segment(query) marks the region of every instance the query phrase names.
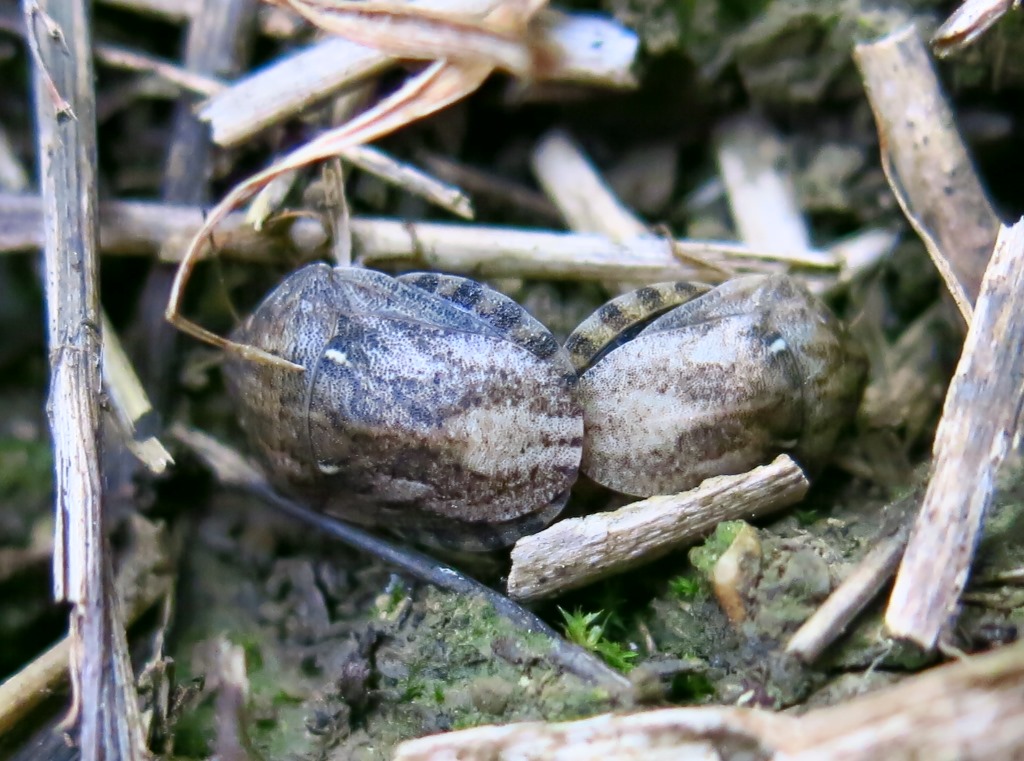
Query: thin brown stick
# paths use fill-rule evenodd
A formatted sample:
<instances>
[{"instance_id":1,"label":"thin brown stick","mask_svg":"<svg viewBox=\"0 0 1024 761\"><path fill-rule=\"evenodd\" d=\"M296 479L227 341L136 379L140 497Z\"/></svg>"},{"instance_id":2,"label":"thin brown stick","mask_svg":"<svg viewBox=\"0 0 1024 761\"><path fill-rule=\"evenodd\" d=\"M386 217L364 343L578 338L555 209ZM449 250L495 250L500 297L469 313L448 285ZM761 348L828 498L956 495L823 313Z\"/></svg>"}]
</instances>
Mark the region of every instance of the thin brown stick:
<instances>
[{"instance_id":1,"label":"thin brown stick","mask_svg":"<svg viewBox=\"0 0 1024 761\"><path fill-rule=\"evenodd\" d=\"M568 227L577 232L602 234L618 242L648 233L647 226L622 204L581 149L569 135L560 131L553 131L543 136L534 149L531 159L532 170L548 198L558 207Z\"/></svg>"},{"instance_id":2,"label":"thin brown stick","mask_svg":"<svg viewBox=\"0 0 1024 761\"><path fill-rule=\"evenodd\" d=\"M676 279L691 279L720 282L723 270L735 272L778 272L788 270L790 265L829 270L836 269L837 261L829 253L820 251L769 253L731 242L685 240L667 241L650 234L617 243L604 235L452 224L406 223L394 219L353 219L353 234L360 259L367 264L386 267L390 262L414 260L439 269L476 273L485 276L508 276L564 279L629 280L653 282Z\"/></svg>"},{"instance_id":3,"label":"thin brown stick","mask_svg":"<svg viewBox=\"0 0 1024 761\"><path fill-rule=\"evenodd\" d=\"M56 510L54 553L54 597L70 602L71 671L80 746L84 761L107 759L142 759L144 751L133 680L123 678L127 656L124 629L110 585L110 563L104 551L102 487L98 450L101 341L97 277L96 134L90 30L87 3L77 0L44 0L37 6L53 25L50 33L40 39L34 89L45 235L45 273L51 372L48 408L54 446ZM31 26L34 19L35 1L25 0L24 7Z\"/></svg>"},{"instance_id":4,"label":"thin brown stick","mask_svg":"<svg viewBox=\"0 0 1024 761\"><path fill-rule=\"evenodd\" d=\"M909 639L926 648L933 647L955 611L965 585L984 517L995 491L997 471L1007 455L1024 406L1024 354L1019 350L1024 343L1024 218L1011 227L1002 227L986 272L960 360L948 392L933 446L934 470L904 556L886 614L886 625L893 636Z\"/></svg>"},{"instance_id":5,"label":"thin brown stick","mask_svg":"<svg viewBox=\"0 0 1024 761\"><path fill-rule=\"evenodd\" d=\"M97 44L95 50L98 62L111 67L140 72L151 73L176 86L191 93L207 97L222 91L227 85L222 80L180 67L174 64L142 52L110 44Z\"/></svg>"},{"instance_id":6,"label":"thin brown stick","mask_svg":"<svg viewBox=\"0 0 1024 761\"><path fill-rule=\"evenodd\" d=\"M884 170L894 193L912 226L918 233L967 322L999 227L999 221L982 187L960 136L926 48L913 24L869 44L857 45L854 53L876 121Z\"/></svg>"},{"instance_id":7,"label":"thin brown stick","mask_svg":"<svg viewBox=\"0 0 1024 761\"><path fill-rule=\"evenodd\" d=\"M961 51L976 42L1004 16L1012 8L1019 8L1022 0L965 0L960 5L939 28L933 36L931 42L933 50L938 57L945 57Z\"/></svg>"},{"instance_id":8,"label":"thin brown stick","mask_svg":"<svg viewBox=\"0 0 1024 761\"><path fill-rule=\"evenodd\" d=\"M104 254L147 255L157 253L162 261L175 262L180 260L184 246L202 224L204 210L201 206L148 201L109 201L100 204L100 246ZM211 247L220 255L255 262L278 262L287 254L288 237L278 228L257 232L242 214L233 214L225 221L211 238ZM42 227L42 207L38 196L0 193L0 252L24 251L41 248L44 241ZM298 218L292 225L292 237L304 237L326 242L327 235L320 223L310 218ZM296 227L302 228L301 234L296 231Z\"/></svg>"},{"instance_id":9,"label":"thin brown stick","mask_svg":"<svg viewBox=\"0 0 1024 761\"><path fill-rule=\"evenodd\" d=\"M221 77L237 75L247 60L255 30L256 0L219 0L203 3L189 24L184 57L185 68L191 73ZM173 268L157 262L151 270L144 286L136 316L142 337L141 350L136 353L141 377L158 410L165 409L170 393L177 333L164 319L163 311L168 299L174 276ZM168 152L165 160L162 196L167 201L176 203L205 204L208 200L211 147L208 129L194 114L195 97L185 92L176 105Z\"/></svg>"},{"instance_id":10,"label":"thin brown stick","mask_svg":"<svg viewBox=\"0 0 1024 761\"><path fill-rule=\"evenodd\" d=\"M329 38L278 60L268 66L241 79L226 90L210 99L200 111L201 118L210 124L214 142L224 146L238 145L253 135L383 71L395 64L396 58L379 50L344 39ZM548 75L610 87L634 87L635 81L631 70L638 48L638 38L633 32L610 20L596 17L544 11L538 21L539 44L550 49L559 68ZM448 13L481 13L497 4L492 0L459 0L442 3ZM438 0L413 0L412 7L431 8L442 5Z\"/></svg>"},{"instance_id":11,"label":"thin brown stick","mask_svg":"<svg viewBox=\"0 0 1024 761\"><path fill-rule=\"evenodd\" d=\"M833 280L840 260L829 251L808 251L791 254L759 251L738 243L679 239L670 242L650 235L617 244L603 235L442 223L410 223L395 219L352 218L352 232L361 264L383 267L415 265L482 276L536 277L571 280L650 281L685 279L720 282L724 270L740 273L786 272L791 265L821 272L823 277ZM192 237L204 220L200 207L139 201L110 201L101 205L101 242L104 254L139 254L158 251L163 261L180 261L182 243ZM256 232L241 213L228 215L213 236L211 248L222 256L255 262L279 261L289 243L282 235ZM0 194L0 252L23 251L41 246L39 201L35 196ZM295 221L290 237L327 240L319 221L300 218ZM300 253L308 257L311 247L302 245Z\"/></svg>"},{"instance_id":12,"label":"thin brown stick","mask_svg":"<svg viewBox=\"0 0 1024 761\"><path fill-rule=\"evenodd\" d=\"M352 146L341 153L342 158L356 167L402 189L411 194L417 195L438 206L464 219L473 219L474 213L471 200L462 190L427 174L413 165L399 160L373 146Z\"/></svg>"},{"instance_id":13,"label":"thin brown stick","mask_svg":"<svg viewBox=\"0 0 1024 761\"><path fill-rule=\"evenodd\" d=\"M906 544L909 528L904 522L883 534L852 571L792 636L786 647L786 652L797 657L806 663L812 662L845 632L848 626L880 592L895 573Z\"/></svg>"},{"instance_id":14,"label":"thin brown stick","mask_svg":"<svg viewBox=\"0 0 1024 761\"><path fill-rule=\"evenodd\" d=\"M785 151L781 138L762 120L751 114L728 121L716 134L716 159L739 239L750 246L762 249L799 252L812 249L807 222L799 206L795 186L784 161Z\"/></svg>"},{"instance_id":15,"label":"thin brown stick","mask_svg":"<svg viewBox=\"0 0 1024 761\"><path fill-rule=\"evenodd\" d=\"M742 474L708 479L695 489L675 495L656 496L626 506L614 511L559 521L541 532L521 538L511 551L512 564L507 583L508 596L521 601L533 601L573 589L657 558L686 544L698 541L722 521L763 515L793 504L805 495L809 484L801 469L787 455L780 455L774 462Z\"/></svg>"}]
</instances>

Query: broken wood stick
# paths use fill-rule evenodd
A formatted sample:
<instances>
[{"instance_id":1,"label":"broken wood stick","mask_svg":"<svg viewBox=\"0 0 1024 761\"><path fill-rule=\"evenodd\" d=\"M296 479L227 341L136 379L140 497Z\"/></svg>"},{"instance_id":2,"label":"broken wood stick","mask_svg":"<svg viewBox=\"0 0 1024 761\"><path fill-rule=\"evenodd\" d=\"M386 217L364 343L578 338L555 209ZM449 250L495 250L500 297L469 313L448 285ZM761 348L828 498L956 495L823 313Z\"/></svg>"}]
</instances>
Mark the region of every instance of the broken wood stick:
<instances>
[{"instance_id":1,"label":"broken wood stick","mask_svg":"<svg viewBox=\"0 0 1024 761\"><path fill-rule=\"evenodd\" d=\"M800 467L786 455L780 455L772 463L739 475L721 476L708 479L695 489L675 495L656 496L633 503L614 511L563 520L536 534L524 537L517 542L511 553L512 564L507 583L508 596L521 601L531 601L555 595L653 560L688 543L700 541L720 522L740 518L748 519L770 513L800 501L810 486Z\"/></svg>"},{"instance_id":2,"label":"broken wood stick","mask_svg":"<svg viewBox=\"0 0 1024 761\"><path fill-rule=\"evenodd\" d=\"M1002 227L986 272L958 366L948 391L933 445L933 471L901 564L884 622L892 636L910 640L925 648L932 648L954 614L967 579L985 514L995 493L997 471L1010 450L1024 404L1024 322L1024 218L1011 227Z\"/></svg>"},{"instance_id":3,"label":"broken wood stick","mask_svg":"<svg viewBox=\"0 0 1024 761\"><path fill-rule=\"evenodd\" d=\"M873 42L857 45L853 51L876 122L883 168L889 183L907 218L920 237L966 322L970 321L971 306L977 297L984 269L996 237L1000 223L979 180L932 65L932 59L915 26L910 25Z\"/></svg>"}]
</instances>

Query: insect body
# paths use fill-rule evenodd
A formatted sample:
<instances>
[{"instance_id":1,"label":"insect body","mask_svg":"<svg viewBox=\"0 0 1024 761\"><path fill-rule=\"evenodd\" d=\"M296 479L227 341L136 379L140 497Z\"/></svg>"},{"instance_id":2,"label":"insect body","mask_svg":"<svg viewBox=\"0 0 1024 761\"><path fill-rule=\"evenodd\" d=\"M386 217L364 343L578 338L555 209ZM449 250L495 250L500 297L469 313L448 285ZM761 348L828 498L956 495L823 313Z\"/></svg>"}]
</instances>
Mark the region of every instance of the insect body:
<instances>
[{"instance_id":1,"label":"insect body","mask_svg":"<svg viewBox=\"0 0 1024 761\"><path fill-rule=\"evenodd\" d=\"M592 479L620 492L636 496L672 493L692 488L709 476L742 472L789 451L804 467L815 471L829 457L840 432L856 412L866 373L865 357L825 305L787 276L752 276L733 279L716 288L698 284L670 283L642 288L606 304L574 331L565 345L581 375L578 391L586 422L582 469Z\"/></svg>"},{"instance_id":2,"label":"insect body","mask_svg":"<svg viewBox=\"0 0 1024 761\"><path fill-rule=\"evenodd\" d=\"M549 523L560 511L577 476L582 450L583 416L575 396L576 374L567 355L547 330L510 299L470 279L417 273L394 278L375 271L313 264L290 275L239 328L232 338L301 365L302 373L229 356L225 369L226 381L239 409L239 417L275 485L302 497L316 507L361 524L385 527L427 545L479 550L505 546Z\"/></svg>"}]
</instances>

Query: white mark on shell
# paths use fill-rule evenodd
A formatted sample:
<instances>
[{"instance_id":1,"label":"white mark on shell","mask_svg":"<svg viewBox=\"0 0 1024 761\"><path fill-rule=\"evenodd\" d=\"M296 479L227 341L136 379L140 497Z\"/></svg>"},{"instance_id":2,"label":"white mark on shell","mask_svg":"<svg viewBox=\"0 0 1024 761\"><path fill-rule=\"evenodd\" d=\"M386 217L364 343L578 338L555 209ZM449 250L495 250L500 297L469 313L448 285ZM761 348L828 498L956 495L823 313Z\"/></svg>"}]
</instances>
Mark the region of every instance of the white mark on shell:
<instances>
[{"instance_id":1,"label":"white mark on shell","mask_svg":"<svg viewBox=\"0 0 1024 761\"><path fill-rule=\"evenodd\" d=\"M347 356L345 353L335 349L329 349L324 352L324 358L329 360L340 366L348 366L349 364Z\"/></svg>"}]
</instances>

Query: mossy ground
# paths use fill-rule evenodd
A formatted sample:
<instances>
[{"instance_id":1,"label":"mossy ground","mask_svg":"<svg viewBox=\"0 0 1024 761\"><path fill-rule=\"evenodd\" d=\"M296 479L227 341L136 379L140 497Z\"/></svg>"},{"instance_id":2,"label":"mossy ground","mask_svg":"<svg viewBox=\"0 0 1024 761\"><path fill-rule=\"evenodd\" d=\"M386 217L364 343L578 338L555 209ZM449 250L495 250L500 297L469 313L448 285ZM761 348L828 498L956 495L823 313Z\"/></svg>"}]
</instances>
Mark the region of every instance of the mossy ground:
<instances>
[{"instance_id":1,"label":"mossy ground","mask_svg":"<svg viewBox=\"0 0 1024 761\"><path fill-rule=\"evenodd\" d=\"M173 626L167 633L168 653L178 662L173 682L183 702L171 715L178 758L205 758L211 751L217 717L213 693L192 681L217 672L218 642L228 640L244 651L251 699L241 722L259 755L276 760L387 758L396 741L423 734L493 722L567 719L630 706L551 666L544 640L515 631L486 607L393 577L387 568L285 522L247 498L228 495L197 475L183 457L178 477L138 508L187 529ZM756 112L785 138L789 170L816 242L825 246L845 234L875 227L905 227L879 166L876 133L850 54L852 45L913 18L927 36L951 2L606 0L598 4L638 30L645 44L638 93L511 109L492 86L425 127L415 127L385 143L398 155L412 158L424 146L521 184L530 184L527 153L538 135L556 125L573 132L603 171L653 146L664 149L657 194L620 192L624 203L683 236L735 238L721 195L708 201L697 191L714 183L714 130L731 115ZM638 704L740 703L781 709L828 703L897 679L927 663L921 655L884 638L880 598L817 663L804 667L782 654L787 639L872 543L888 516L884 507L926 475L913 467L927 461L931 434L959 345L957 331L939 320L922 352L931 386L905 424L880 431L861 425L842 455L867 464L870 477L826 470L805 503L757 526L728 525L702 545L538 607L556 628L564 621L558 609L600 614L604 638L636 654L631 672ZM31 261L0 262L0 553L19 562L17 575L0 577L0 678L12 673L62 634L66 613L51 604L46 555L23 562L52 533L52 466L43 415L46 349L41 340L42 310ZM1000 209L1021 212L1024 152L1018 125L1024 121L1024 13L1015 12L969 51L938 67L975 161ZM1024 593L999 574L1024 566L1021 481L1008 474L1000 502L991 515L951 644L971 653L1015 638L1024 617ZM886 346L941 300L939 282L920 243L908 232L891 256L834 301L875 349ZM171 112L144 99L139 109L118 105L101 130L101 174L109 193L155 197ZM607 296L598 284L505 282L503 286L562 337ZM237 435L207 355L190 349L181 377L184 400L167 417L182 418L229 439ZM727 618L707 577L740 529L759 545L759 559L742 581L743 621ZM198 286L193 310L218 329L233 323L224 295L229 288L257 295L277 274L235 264ZM104 304L117 325L127 330L144 261L106 260ZM352 182L353 213L422 216L433 213L364 175ZM28 166L34 164L28 103L19 96L3 126ZM98 4L100 36L133 37L137 19ZM547 225L520 210L482 201L478 207L484 223ZM176 43L163 26L140 25L156 54L174 57ZM24 81L28 57L15 55L0 62L10 81ZM135 644L149 642L153 620L134 633ZM580 504L605 500L584 486ZM99 82L120 99L119 80Z\"/></svg>"}]
</instances>

